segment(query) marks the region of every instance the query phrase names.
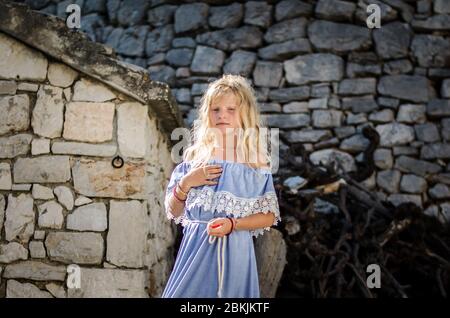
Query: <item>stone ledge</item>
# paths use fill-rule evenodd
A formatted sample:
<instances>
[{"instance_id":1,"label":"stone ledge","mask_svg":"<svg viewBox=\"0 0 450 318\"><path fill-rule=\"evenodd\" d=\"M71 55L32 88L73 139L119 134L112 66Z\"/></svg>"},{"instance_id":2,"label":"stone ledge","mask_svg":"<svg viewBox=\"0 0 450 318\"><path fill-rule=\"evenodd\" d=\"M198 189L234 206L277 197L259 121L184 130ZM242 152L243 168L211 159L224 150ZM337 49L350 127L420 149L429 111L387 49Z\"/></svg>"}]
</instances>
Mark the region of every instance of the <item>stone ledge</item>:
<instances>
[{"instance_id":1,"label":"stone ledge","mask_svg":"<svg viewBox=\"0 0 450 318\"><path fill-rule=\"evenodd\" d=\"M171 131L178 127L185 127L175 99L168 85L164 83L151 80L148 73L145 69L114 59L108 48L101 44L93 42L81 32L75 32L68 29L62 19L35 11L24 5L10 2L0 2L0 31L5 33L95 79L149 106L149 112L159 119L170 146L176 142L170 140Z\"/></svg>"}]
</instances>

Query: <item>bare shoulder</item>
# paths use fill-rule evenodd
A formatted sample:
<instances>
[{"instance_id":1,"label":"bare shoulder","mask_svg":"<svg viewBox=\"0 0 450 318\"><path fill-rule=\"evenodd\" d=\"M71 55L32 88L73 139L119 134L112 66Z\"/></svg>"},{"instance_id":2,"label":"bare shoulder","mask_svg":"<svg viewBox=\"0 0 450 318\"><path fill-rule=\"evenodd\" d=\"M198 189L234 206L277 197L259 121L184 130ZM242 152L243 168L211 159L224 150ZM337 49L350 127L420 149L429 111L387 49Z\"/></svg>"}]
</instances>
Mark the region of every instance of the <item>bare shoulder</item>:
<instances>
[{"instance_id":1,"label":"bare shoulder","mask_svg":"<svg viewBox=\"0 0 450 318\"><path fill-rule=\"evenodd\" d=\"M258 161L258 167L261 168L269 168L270 166L266 159L261 156L259 156Z\"/></svg>"}]
</instances>

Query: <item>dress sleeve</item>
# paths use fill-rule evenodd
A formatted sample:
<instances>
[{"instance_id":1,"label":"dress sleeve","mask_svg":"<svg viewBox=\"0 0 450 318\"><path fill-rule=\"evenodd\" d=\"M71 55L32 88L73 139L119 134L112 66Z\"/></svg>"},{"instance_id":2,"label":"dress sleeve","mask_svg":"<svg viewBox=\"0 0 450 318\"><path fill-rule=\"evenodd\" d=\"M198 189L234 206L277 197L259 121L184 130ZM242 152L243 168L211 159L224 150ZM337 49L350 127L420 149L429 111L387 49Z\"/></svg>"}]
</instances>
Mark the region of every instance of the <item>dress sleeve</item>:
<instances>
[{"instance_id":1,"label":"dress sleeve","mask_svg":"<svg viewBox=\"0 0 450 318\"><path fill-rule=\"evenodd\" d=\"M173 189L175 186L186 173L186 168L182 161L181 163L176 166L173 171L170 178L165 194L165 203L164 201L166 215L169 220L174 220L175 223L178 224L182 222L184 216L184 212L183 210L183 214L178 217L175 217L171 212L171 210L169 204L169 200L173 195Z\"/></svg>"},{"instance_id":2,"label":"dress sleeve","mask_svg":"<svg viewBox=\"0 0 450 318\"><path fill-rule=\"evenodd\" d=\"M264 185L262 188L261 193L258 199L260 208L260 212L262 212L266 214L270 212L274 213L275 217L274 221L272 225L277 225L281 220L278 199L275 190L272 173L268 172L266 176ZM262 228L250 231L252 235L256 237L263 234L265 230L270 230L270 226L265 228Z\"/></svg>"}]
</instances>

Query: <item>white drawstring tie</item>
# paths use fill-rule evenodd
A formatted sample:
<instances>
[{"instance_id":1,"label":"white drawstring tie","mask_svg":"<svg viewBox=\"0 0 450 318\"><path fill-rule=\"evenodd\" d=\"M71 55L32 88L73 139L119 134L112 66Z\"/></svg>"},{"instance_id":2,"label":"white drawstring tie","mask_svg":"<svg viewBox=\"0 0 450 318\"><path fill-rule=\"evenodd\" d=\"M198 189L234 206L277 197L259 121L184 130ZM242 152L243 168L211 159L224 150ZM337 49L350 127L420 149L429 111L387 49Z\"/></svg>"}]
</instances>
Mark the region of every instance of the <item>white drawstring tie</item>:
<instances>
[{"instance_id":1,"label":"white drawstring tie","mask_svg":"<svg viewBox=\"0 0 450 318\"><path fill-rule=\"evenodd\" d=\"M225 253L227 238L227 236L220 237L214 236L209 236L208 242L213 245L217 238L218 239L217 248L217 254L218 276L218 290L217 295L220 299L222 296L222 292L223 282L225 267ZM207 224L211 221L206 221L196 220L184 219L185 224L190 223L203 223ZM208 231L206 228L204 232Z\"/></svg>"}]
</instances>

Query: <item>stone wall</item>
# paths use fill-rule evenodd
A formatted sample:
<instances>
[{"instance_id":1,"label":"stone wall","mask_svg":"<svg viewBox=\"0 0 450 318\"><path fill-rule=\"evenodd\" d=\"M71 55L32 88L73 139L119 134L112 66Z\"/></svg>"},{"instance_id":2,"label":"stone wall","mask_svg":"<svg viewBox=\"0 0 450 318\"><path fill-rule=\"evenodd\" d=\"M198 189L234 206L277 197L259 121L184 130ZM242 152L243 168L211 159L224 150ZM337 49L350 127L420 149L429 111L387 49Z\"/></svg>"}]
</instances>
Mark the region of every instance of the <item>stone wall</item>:
<instances>
[{"instance_id":1,"label":"stone wall","mask_svg":"<svg viewBox=\"0 0 450 318\"><path fill-rule=\"evenodd\" d=\"M159 129L155 117L148 114L149 107L13 38L0 31L0 297L140 297L159 296L173 263L174 228L165 217L163 202L164 190L173 167L166 136ZM81 289L66 288L67 268L73 263L80 267ZM112 159L119 154L124 160L124 167L113 168Z\"/></svg>"},{"instance_id":2,"label":"stone wall","mask_svg":"<svg viewBox=\"0 0 450 318\"><path fill-rule=\"evenodd\" d=\"M375 153L376 171L364 184L395 205L408 200L427 208L427 213L436 214L441 210L450 216L449 164L450 152L450 2L445 0L382 0L342 1L338 0L230 1L213 0L207 1L117 0L89 1L78 0L82 10L82 27L92 39L112 47L121 59L147 68L152 78L166 82L172 87L188 126L196 117L196 107L208 82L224 73L238 73L249 78L257 89L260 108L269 126L281 128L281 177L295 174L284 159L287 150L293 143L303 143L314 162L327 161L332 157L341 158L346 171L355 170L355 160L362 160L361 152L369 142L359 133L366 124L375 127L381 138L381 143ZM70 1L32 1L25 2L39 10L65 18L65 8ZM372 2L381 7L381 29L369 29L365 23L367 17L366 8Z\"/></svg>"},{"instance_id":3,"label":"stone wall","mask_svg":"<svg viewBox=\"0 0 450 318\"><path fill-rule=\"evenodd\" d=\"M303 143L315 163L341 158L345 171L354 170L368 141L361 134L361 129L367 125L374 126L381 136L381 143L375 153L376 172L363 183L384 199L396 204L411 201L423 206L429 214L437 215L442 211L450 220L450 145L450 2L446 0L360 0L350 1L328 0L239 1L225 0L188 1L148 0L65 0L24 0L28 5L37 10L65 18L67 4L74 2L80 5L82 10L81 26L90 38L113 48L118 58L147 69L152 79L168 83L173 90L187 126L196 118L196 107L208 82L225 73L238 73L249 78L257 90L260 109L270 127L281 128L281 168L275 178L277 183L296 174L284 159L291 144ZM366 8L369 3L379 4L381 11L381 29L368 29L365 23L367 17ZM328 203L318 202L323 210L331 210Z\"/></svg>"}]
</instances>

